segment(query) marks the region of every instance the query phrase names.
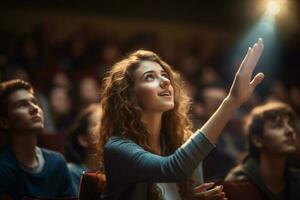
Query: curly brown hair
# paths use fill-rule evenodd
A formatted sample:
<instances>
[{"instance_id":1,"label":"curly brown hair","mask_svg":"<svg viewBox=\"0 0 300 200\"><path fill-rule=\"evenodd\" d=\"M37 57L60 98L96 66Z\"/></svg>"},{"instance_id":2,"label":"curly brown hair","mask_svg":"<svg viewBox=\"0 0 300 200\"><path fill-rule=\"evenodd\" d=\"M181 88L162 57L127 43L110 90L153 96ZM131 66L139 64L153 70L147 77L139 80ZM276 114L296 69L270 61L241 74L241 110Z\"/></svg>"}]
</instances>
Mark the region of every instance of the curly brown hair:
<instances>
[{"instance_id":1,"label":"curly brown hair","mask_svg":"<svg viewBox=\"0 0 300 200\"><path fill-rule=\"evenodd\" d=\"M144 61L152 61L158 63L166 71L169 76L170 82L174 89L174 108L164 113L162 117L162 125L161 132L163 137L165 138L168 154L172 153L184 143L192 133L192 125L188 117L191 101L186 92L184 86L184 84L178 73L172 70L171 66L165 62L156 54L150 51L144 50L137 50L115 64L104 79L103 82L101 96L101 106L103 110L101 124L99 132L100 134L99 140L100 162L104 164L103 156L104 146L110 136L120 136L124 138L132 140L148 151L153 152L149 144L148 138L149 134L146 129L141 120L142 110L138 103L133 89L134 83L133 73L140 65ZM104 168L100 169L104 172ZM183 189L187 187L179 187Z\"/></svg>"}]
</instances>

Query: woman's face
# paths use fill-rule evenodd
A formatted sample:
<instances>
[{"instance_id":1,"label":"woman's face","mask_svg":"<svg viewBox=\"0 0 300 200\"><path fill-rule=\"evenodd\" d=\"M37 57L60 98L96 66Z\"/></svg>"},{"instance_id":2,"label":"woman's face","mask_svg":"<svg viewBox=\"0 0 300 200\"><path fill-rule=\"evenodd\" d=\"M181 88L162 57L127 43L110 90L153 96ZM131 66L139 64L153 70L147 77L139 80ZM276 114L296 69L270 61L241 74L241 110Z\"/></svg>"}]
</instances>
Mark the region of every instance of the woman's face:
<instances>
[{"instance_id":1,"label":"woman's face","mask_svg":"<svg viewBox=\"0 0 300 200\"><path fill-rule=\"evenodd\" d=\"M159 112L160 113L170 110L174 108L174 91L172 86L170 83L169 76L165 70L163 69L161 65L155 62L151 61L142 61L139 67L135 71L133 75L134 77L134 92L138 101L139 105L146 112L155 113Z\"/></svg>"}]
</instances>

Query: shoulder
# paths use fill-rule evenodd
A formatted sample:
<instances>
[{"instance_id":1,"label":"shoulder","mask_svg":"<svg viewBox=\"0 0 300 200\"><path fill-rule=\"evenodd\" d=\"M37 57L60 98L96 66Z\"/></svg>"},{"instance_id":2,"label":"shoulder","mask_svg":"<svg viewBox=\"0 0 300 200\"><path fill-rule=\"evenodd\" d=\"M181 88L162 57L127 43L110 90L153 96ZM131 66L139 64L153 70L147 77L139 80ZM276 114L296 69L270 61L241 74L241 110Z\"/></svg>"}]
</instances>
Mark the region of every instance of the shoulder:
<instances>
[{"instance_id":1,"label":"shoulder","mask_svg":"<svg viewBox=\"0 0 300 200\"><path fill-rule=\"evenodd\" d=\"M241 164L235 167L229 172L225 178L226 181L243 180L247 180L247 178L244 172L243 165Z\"/></svg>"},{"instance_id":2,"label":"shoulder","mask_svg":"<svg viewBox=\"0 0 300 200\"><path fill-rule=\"evenodd\" d=\"M140 155L148 154L149 152L145 150L140 146L131 140L122 138L123 137L114 137L116 136L109 138L104 148L104 160L106 160L106 162L114 162L112 163L119 162L126 162L131 160L135 160L136 158L142 156Z\"/></svg>"},{"instance_id":3,"label":"shoulder","mask_svg":"<svg viewBox=\"0 0 300 200\"><path fill-rule=\"evenodd\" d=\"M114 137L110 137L105 145L104 150L105 153L109 152L112 153L118 153L125 152L128 150L144 150L140 146L131 140L120 137L112 136Z\"/></svg>"},{"instance_id":4,"label":"shoulder","mask_svg":"<svg viewBox=\"0 0 300 200\"><path fill-rule=\"evenodd\" d=\"M0 193L4 191L6 191L10 190L11 186L16 186L17 183L21 181L20 180L22 177L22 171L17 160L16 159L14 153L9 149L2 149L1 153L0 154L0 184L1 188L0 189ZM0 198L1 200L1 196Z\"/></svg>"},{"instance_id":5,"label":"shoulder","mask_svg":"<svg viewBox=\"0 0 300 200\"><path fill-rule=\"evenodd\" d=\"M67 170L67 164L63 155L57 152L51 150L40 148L41 151L45 161L45 163L48 169L57 170L62 171Z\"/></svg>"},{"instance_id":6,"label":"shoulder","mask_svg":"<svg viewBox=\"0 0 300 200\"><path fill-rule=\"evenodd\" d=\"M0 168L1 172L3 170L13 170L17 168L19 164L18 163L18 162L15 157L14 153L7 147L3 149L2 149L0 153Z\"/></svg>"}]
</instances>

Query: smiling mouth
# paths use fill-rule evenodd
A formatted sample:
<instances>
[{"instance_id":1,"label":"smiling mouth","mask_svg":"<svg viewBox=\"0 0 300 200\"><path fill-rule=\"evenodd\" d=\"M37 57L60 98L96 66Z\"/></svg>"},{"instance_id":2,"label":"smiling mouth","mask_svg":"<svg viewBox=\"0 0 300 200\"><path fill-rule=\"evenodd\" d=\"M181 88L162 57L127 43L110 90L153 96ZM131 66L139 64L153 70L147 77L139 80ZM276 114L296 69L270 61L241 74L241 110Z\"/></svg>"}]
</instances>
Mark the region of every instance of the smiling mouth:
<instances>
[{"instance_id":1,"label":"smiling mouth","mask_svg":"<svg viewBox=\"0 0 300 200\"><path fill-rule=\"evenodd\" d=\"M163 91L165 92L161 92L157 95L161 96L166 97L171 97L171 92L169 91Z\"/></svg>"}]
</instances>

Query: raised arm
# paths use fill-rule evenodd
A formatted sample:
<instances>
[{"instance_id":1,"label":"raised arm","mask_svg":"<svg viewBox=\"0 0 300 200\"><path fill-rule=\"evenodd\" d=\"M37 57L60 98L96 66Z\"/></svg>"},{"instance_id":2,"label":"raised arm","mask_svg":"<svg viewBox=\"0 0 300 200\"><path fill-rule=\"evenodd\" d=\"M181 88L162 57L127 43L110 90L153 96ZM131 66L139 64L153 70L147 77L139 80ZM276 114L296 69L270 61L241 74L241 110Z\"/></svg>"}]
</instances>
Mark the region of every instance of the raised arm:
<instances>
[{"instance_id":1,"label":"raised arm","mask_svg":"<svg viewBox=\"0 0 300 200\"><path fill-rule=\"evenodd\" d=\"M242 104L249 99L255 88L263 79L265 74L259 72L252 80L253 71L259 59L263 49L263 41L260 37L257 42L252 46L254 47L249 47L248 51L235 75L235 77L230 90L227 96L219 107L216 111L205 124L201 127L200 131L205 134L208 139L212 142L215 143L224 127L229 120L236 109Z\"/></svg>"}]
</instances>

